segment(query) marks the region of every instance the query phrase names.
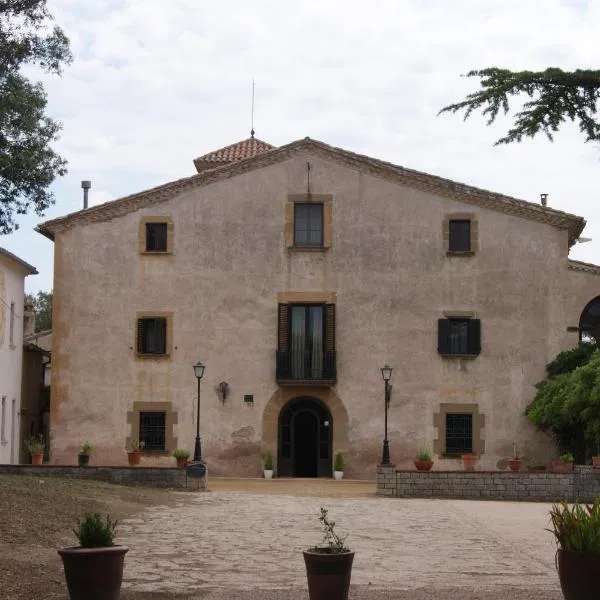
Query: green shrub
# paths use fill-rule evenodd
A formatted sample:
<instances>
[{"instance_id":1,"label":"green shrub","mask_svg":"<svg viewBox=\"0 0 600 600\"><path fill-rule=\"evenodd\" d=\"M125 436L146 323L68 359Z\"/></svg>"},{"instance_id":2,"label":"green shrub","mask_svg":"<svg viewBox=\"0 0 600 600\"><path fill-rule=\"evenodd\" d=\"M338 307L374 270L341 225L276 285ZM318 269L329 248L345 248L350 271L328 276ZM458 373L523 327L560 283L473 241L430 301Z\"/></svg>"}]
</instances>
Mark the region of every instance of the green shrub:
<instances>
[{"instance_id":1,"label":"green shrub","mask_svg":"<svg viewBox=\"0 0 600 600\"><path fill-rule=\"evenodd\" d=\"M560 455L560 457L559 457L562 462L570 463L574 461L574 458L572 453L567 453Z\"/></svg>"},{"instance_id":2,"label":"green shrub","mask_svg":"<svg viewBox=\"0 0 600 600\"><path fill-rule=\"evenodd\" d=\"M265 455L264 460L264 470L271 471L273 470L273 457L271 452L269 452Z\"/></svg>"},{"instance_id":3,"label":"green shrub","mask_svg":"<svg viewBox=\"0 0 600 600\"><path fill-rule=\"evenodd\" d=\"M341 453L337 453L335 457L334 467L334 471L343 472L344 470L344 461L343 454Z\"/></svg>"},{"instance_id":4,"label":"green shrub","mask_svg":"<svg viewBox=\"0 0 600 600\"><path fill-rule=\"evenodd\" d=\"M78 527L72 531L78 539L81 547L87 548L106 547L114 545L113 541L115 533L117 522L110 519L109 514L104 521L99 513L85 513L83 520L78 519L77 523Z\"/></svg>"},{"instance_id":5,"label":"green shrub","mask_svg":"<svg viewBox=\"0 0 600 600\"><path fill-rule=\"evenodd\" d=\"M80 452L80 454L86 455L90 455L94 448L94 446L88 442L87 442L82 445Z\"/></svg>"},{"instance_id":6,"label":"green shrub","mask_svg":"<svg viewBox=\"0 0 600 600\"><path fill-rule=\"evenodd\" d=\"M553 506L550 513L552 529L547 529L555 536L555 540L560 549L570 551L592 553L600 553L600 498L597 498L593 505L574 504L571 508L565 503Z\"/></svg>"},{"instance_id":7,"label":"green shrub","mask_svg":"<svg viewBox=\"0 0 600 600\"><path fill-rule=\"evenodd\" d=\"M422 450L417 453L417 460L422 461L431 461L432 459L432 453L429 453L431 452L424 450Z\"/></svg>"},{"instance_id":8,"label":"green shrub","mask_svg":"<svg viewBox=\"0 0 600 600\"><path fill-rule=\"evenodd\" d=\"M178 458L189 458L190 454L190 452L186 450L182 449L175 449L172 454L173 457L177 459Z\"/></svg>"}]
</instances>

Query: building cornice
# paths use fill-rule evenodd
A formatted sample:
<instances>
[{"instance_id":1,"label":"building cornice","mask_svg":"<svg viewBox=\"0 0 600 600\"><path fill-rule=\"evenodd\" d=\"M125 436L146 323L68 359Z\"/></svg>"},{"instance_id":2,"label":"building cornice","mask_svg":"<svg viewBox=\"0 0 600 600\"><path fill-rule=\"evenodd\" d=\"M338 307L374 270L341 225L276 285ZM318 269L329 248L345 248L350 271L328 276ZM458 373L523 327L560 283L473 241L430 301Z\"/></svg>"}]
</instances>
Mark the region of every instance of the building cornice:
<instances>
[{"instance_id":1,"label":"building cornice","mask_svg":"<svg viewBox=\"0 0 600 600\"><path fill-rule=\"evenodd\" d=\"M468 204L546 224L569 231L569 246L575 243L586 223L582 217L421 172L331 146L308 137L250 158L212 169L144 191L42 223L35 229L53 241L55 234L75 226L110 220L140 209L169 200L190 190L224 180L290 159L300 154L308 153L379 178Z\"/></svg>"},{"instance_id":2,"label":"building cornice","mask_svg":"<svg viewBox=\"0 0 600 600\"><path fill-rule=\"evenodd\" d=\"M600 266L595 264L579 261L568 259L568 268L572 270L577 271L600 275Z\"/></svg>"}]
</instances>

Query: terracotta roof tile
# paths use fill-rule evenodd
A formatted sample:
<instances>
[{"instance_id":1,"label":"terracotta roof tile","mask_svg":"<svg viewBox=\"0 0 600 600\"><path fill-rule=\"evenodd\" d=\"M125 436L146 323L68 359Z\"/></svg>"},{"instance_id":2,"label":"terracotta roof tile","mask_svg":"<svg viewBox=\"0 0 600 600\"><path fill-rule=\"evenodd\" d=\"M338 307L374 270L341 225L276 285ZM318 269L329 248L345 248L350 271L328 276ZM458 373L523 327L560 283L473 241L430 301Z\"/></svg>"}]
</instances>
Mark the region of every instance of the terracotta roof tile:
<instances>
[{"instance_id":1,"label":"terracotta roof tile","mask_svg":"<svg viewBox=\"0 0 600 600\"><path fill-rule=\"evenodd\" d=\"M194 163L199 171L207 168L207 163L210 163L211 168L237 161L253 157L266 152L276 147L254 137L249 138L214 151L194 159Z\"/></svg>"}]
</instances>

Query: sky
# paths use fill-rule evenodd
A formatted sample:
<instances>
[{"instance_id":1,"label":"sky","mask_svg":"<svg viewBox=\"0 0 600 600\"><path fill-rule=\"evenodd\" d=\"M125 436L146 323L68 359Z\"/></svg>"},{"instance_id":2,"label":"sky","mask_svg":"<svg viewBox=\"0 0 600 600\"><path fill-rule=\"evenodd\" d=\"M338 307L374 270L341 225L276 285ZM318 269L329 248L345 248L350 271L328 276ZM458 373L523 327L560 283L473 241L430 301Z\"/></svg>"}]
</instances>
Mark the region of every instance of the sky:
<instances>
[{"instance_id":1,"label":"sky","mask_svg":"<svg viewBox=\"0 0 600 600\"><path fill-rule=\"evenodd\" d=\"M376 0L297 0L292 3L270 0L216 2L198 0L49 0L48 7L71 41L74 61L61 78L35 73L48 90L48 114L64 124L55 149L69 161L69 173L52 184L57 203L41 218L35 214L19 217L19 231L0 237L0 244L38 268L39 275L26 278L27 292L52 289L53 243L33 230L38 223L82 208L81 179L91 179L90 205L99 204L194 173L193 158L250 136L252 78L256 81L254 124L257 137L274 145L282 145L306 136L404 166L534 202L545 192L551 207L584 216L588 223L582 236L593 241L574 245L570 258L600 264L600 144L587 144L575 125L567 123L550 143L544 136L498 148L492 144L507 131L511 121L503 118L490 127L479 114L464 122L460 115L436 115L441 107L460 100L478 88L478 80L460 77L470 70L494 66L516 70L600 68L600 0Z\"/></svg>"}]
</instances>

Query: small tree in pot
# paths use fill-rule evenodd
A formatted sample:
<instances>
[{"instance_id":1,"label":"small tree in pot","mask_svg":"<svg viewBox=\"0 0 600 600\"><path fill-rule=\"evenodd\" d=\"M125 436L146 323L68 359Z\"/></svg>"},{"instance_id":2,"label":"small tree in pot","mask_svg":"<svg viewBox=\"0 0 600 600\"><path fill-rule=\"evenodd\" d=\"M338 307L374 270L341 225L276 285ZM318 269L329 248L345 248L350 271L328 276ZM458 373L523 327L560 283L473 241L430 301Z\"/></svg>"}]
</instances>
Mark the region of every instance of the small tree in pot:
<instances>
[{"instance_id":1,"label":"small tree in pot","mask_svg":"<svg viewBox=\"0 0 600 600\"><path fill-rule=\"evenodd\" d=\"M263 470L265 479L272 479L273 475L273 457L271 452L267 452L264 458L264 468Z\"/></svg>"},{"instance_id":2,"label":"small tree in pot","mask_svg":"<svg viewBox=\"0 0 600 600\"><path fill-rule=\"evenodd\" d=\"M32 437L24 443L31 456L31 464L36 465L43 465L43 456L45 448L45 444L44 439L42 434L37 435L39 436Z\"/></svg>"},{"instance_id":3,"label":"small tree in pot","mask_svg":"<svg viewBox=\"0 0 600 600\"><path fill-rule=\"evenodd\" d=\"M571 508L568 504L553 505L550 513L552 529L548 529L554 536L558 547L557 552L557 565L561 587L565 600L597 600L600 596L600 497L591 505L574 504Z\"/></svg>"},{"instance_id":4,"label":"small tree in pot","mask_svg":"<svg viewBox=\"0 0 600 600\"><path fill-rule=\"evenodd\" d=\"M306 567L309 593L310 600L347 600L349 590L354 553L345 544L345 537L339 537L335 531L335 522L328 519L328 509L321 507L319 519L322 525L323 537L323 545L310 548L303 553Z\"/></svg>"},{"instance_id":5,"label":"small tree in pot","mask_svg":"<svg viewBox=\"0 0 600 600\"><path fill-rule=\"evenodd\" d=\"M58 552L62 559L70 600L118 600L122 579L125 553L129 550L126 546L118 546L113 543L117 521L112 521L107 514L106 521L97 513L86 513L83 520L78 520L78 528L73 530L79 541L80 547L59 548Z\"/></svg>"},{"instance_id":6,"label":"small tree in pot","mask_svg":"<svg viewBox=\"0 0 600 600\"><path fill-rule=\"evenodd\" d=\"M89 466L90 455L94 448L95 447L88 442L85 442L82 446L80 451L78 455L78 466Z\"/></svg>"},{"instance_id":7,"label":"small tree in pot","mask_svg":"<svg viewBox=\"0 0 600 600\"><path fill-rule=\"evenodd\" d=\"M335 457L334 466L334 476L335 480L340 480L343 478L344 468L344 459L342 453L337 453Z\"/></svg>"}]
</instances>

